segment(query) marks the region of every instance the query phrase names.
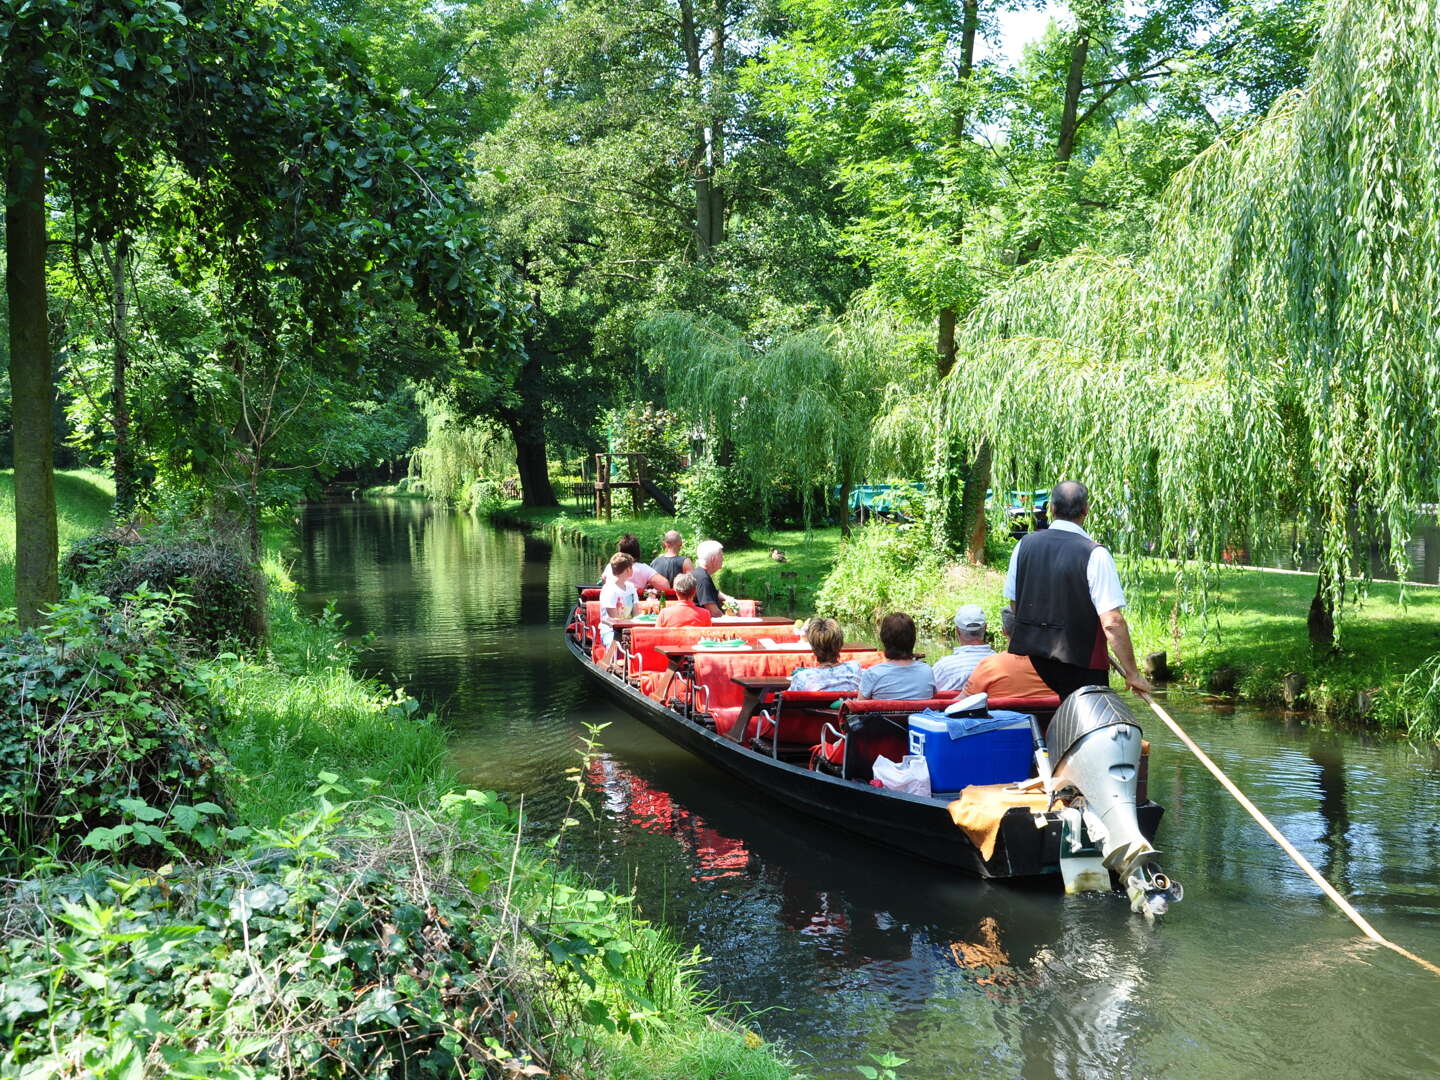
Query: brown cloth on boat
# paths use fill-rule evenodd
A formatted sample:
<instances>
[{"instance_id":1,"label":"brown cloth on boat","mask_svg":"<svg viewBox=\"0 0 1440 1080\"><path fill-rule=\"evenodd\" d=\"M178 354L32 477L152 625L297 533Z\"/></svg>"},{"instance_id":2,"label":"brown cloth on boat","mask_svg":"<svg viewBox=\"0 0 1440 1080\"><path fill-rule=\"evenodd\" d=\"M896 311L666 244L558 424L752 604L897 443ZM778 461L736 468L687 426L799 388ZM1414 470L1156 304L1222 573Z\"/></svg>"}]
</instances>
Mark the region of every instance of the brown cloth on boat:
<instances>
[{"instance_id":1,"label":"brown cloth on boat","mask_svg":"<svg viewBox=\"0 0 1440 1080\"><path fill-rule=\"evenodd\" d=\"M955 824L965 831L970 840L981 852L983 858L988 861L993 855L1001 822L1008 809L1022 806L1035 814L1045 813L1049 805L1050 798L1042 789L1018 790L1012 785L988 785L984 786L970 786L963 789L959 798L948 805L949 812Z\"/></svg>"}]
</instances>

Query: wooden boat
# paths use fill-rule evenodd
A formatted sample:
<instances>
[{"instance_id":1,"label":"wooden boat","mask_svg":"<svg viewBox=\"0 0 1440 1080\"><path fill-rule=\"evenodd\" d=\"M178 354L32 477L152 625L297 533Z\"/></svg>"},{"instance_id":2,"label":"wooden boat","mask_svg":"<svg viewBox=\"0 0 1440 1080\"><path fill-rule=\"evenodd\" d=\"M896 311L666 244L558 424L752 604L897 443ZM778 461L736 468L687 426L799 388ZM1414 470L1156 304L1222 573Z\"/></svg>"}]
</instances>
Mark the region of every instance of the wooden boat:
<instances>
[{"instance_id":1,"label":"wooden boat","mask_svg":"<svg viewBox=\"0 0 1440 1080\"><path fill-rule=\"evenodd\" d=\"M800 665L811 654L804 643L707 648L647 644L641 624L624 624L620 630L624 668L612 673L597 663L596 606L581 586L580 598L565 628L567 646L597 687L620 706L700 758L749 783L787 807L894 850L988 879L1060 878L1063 828L1061 808L1042 813L1018 806L1002 813L993 851L988 857L952 819L949 806L958 793L919 796L871 785L869 764L877 746L893 759L906 752L906 716L922 707L945 702L858 703L836 694L800 695L782 693L776 674ZM797 755L797 743L784 740L787 699L797 699L809 725L821 722L819 742ZM781 637L780 623L739 620L705 629L710 636L734 634L751 643L765 636ZM1164 810L1144 796L1135 799L1135 818L1146 839L1153 840ZM991 707L1028 711L1046 724L1059 702L991 701ZM745 666L750 672L727 680L743 704L717 705L714 700L723 672ZM817 708L817 696L839 707ZM846 760L854 745L855 763ZM658 671L657 655L667 667Z\"/></svg>"}]
</instances>

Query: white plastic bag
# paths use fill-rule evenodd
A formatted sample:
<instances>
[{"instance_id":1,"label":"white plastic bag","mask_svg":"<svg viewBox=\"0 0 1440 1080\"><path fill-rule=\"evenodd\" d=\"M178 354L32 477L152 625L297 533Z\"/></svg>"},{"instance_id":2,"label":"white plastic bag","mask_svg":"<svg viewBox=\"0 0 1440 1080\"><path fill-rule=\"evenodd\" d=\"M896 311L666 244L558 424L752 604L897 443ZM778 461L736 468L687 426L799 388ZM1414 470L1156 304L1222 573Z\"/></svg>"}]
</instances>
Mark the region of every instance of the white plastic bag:
<instances>
[{"instance_id":1,"label":"white plastic bag","mask_svg":"<svg viewBox=\"0 0 1440 1080\"><path fill-rule=\"evenodd\" d=\"M926 797L932 795L927 760L921 755L906 755L898 764L883 756L876 757L873 768L873 775L884 788Z\"/></svg>"}]
</instances>

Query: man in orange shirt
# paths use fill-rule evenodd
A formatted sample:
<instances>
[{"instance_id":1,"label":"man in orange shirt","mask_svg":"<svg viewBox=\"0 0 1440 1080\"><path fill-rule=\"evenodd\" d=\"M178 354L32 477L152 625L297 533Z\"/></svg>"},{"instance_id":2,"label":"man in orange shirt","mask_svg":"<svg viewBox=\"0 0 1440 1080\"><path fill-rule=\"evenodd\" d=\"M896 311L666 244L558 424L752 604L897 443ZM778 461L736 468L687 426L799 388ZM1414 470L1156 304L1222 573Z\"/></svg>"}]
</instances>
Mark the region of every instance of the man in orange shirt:
<instances>
[{"instance_id":1,"label":"man in orange shirt","mask_svg":"<svg viewBox=\"0 0 1440 1080\"><path fill-rule=\"evenodd\" d=\"M692 625L701 626L711 626L713 617L711 612L695 603L697 588L697 582L693 575L685 572L676 577L673 583L678 599L666 605L661 611L656 624L659 627L671 627Z\"/></svg>"},{"instance_id":2,"label":"man in orange shirt","mask_svg":"<svg viewBox=\"0 0 1440 1080\"><path fill-rule=\"evenodd\" d=\"M1049 698L1055 693L1040 677L1029 657L1004 651L980 660L961 692L962 697L983 692L993 699L1022 699ZM1015 622L1014 610L1007 605L1001 612L1002 629L1007 639L1012 635Z\"/></svg>"}]
</instances>

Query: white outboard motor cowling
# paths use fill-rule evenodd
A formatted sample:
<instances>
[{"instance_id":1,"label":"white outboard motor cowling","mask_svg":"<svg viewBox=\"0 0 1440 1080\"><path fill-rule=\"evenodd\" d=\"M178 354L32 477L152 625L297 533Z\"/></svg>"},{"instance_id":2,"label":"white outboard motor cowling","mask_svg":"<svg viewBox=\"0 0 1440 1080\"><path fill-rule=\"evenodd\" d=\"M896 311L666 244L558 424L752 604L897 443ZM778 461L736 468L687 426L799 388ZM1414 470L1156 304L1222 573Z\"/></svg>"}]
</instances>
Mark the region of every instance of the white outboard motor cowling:
<instances>
[{"instance_id":1,"label":"white outboard motor cowling","mask_svg":"<svg viewBox=\"0 0 1440 1080\"><path fill-rule=\"evenodd\" d=\"M1084 686L1066 698L1051 721L1046 740L1052 760L1056 791L1071 788L1083 797L1087 819L1099 825L1089 829L1102 850L1103 864L1123 881L1135 909L1150 914L1163 913L1170 901L1180 899L1179 885L1168 880L1154 863L1158 853L1141 832L1136 812L1136 787L1141 755L1141 728L1120 696L1105 686Z\"/></svg>"}]
</instances>

